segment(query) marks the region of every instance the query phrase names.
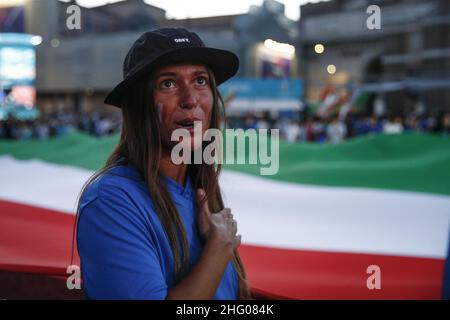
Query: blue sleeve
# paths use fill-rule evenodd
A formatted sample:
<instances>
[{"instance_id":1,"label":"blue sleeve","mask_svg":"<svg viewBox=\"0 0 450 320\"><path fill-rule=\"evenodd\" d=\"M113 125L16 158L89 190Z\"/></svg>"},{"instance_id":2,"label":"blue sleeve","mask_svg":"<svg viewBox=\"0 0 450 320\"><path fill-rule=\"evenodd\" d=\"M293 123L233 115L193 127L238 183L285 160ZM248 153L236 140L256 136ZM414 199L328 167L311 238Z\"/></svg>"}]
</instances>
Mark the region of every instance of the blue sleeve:
<instances>
[{"instance_id":1,"label":"blue sleeve","mask_svg":"<svg viewBox=\"0 0 450 320\"><path fill-rule=\"evenodd\" d=\"M448 240L448 245L447 250L448 250L445 264L444 273L443 286L443 290L442 299L446 300L450 300L450 234Z\"/></svg>"},{"instance_id":2,"label":"blue sleeve","mask_svg":"<svg viewBox=\"0 0 450 320\"><path fill-rule=\"evenodd\" d=\"M78 249L80 257L83 282L83 288L87 297L91 299L165 299L167 295L167 286L155 246L144 218L130 199L129 195L118 187L108 186L99 196L82 208L79 218L77 232Z\"/></svg>"}]
</instances>

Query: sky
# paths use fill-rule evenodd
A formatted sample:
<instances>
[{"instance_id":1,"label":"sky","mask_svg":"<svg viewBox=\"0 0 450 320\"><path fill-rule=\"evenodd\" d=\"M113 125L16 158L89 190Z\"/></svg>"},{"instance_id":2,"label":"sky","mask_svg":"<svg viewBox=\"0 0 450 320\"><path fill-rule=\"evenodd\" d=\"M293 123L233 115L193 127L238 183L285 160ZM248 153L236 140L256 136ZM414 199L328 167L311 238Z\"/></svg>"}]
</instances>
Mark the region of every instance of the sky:
<instances>
[{"instance_id":1,"label":"sky","mask_svg":"<svg viewBox=\"0 0 450 320\"><path fill-rule=\"evenodd\" d=\"M251 5L261 5L264 0L146 0L144 1L150 4L165 9L168 17L177 19L225 15L244 13L248 11ZM277 0L285 4L285 13L288 18L295 20L299 20L299 5L311 2L318 2L321 0ZM77 3L82 6L88 7L92 7L122 0L77 0Z\"/></svg>"}]
</instances>

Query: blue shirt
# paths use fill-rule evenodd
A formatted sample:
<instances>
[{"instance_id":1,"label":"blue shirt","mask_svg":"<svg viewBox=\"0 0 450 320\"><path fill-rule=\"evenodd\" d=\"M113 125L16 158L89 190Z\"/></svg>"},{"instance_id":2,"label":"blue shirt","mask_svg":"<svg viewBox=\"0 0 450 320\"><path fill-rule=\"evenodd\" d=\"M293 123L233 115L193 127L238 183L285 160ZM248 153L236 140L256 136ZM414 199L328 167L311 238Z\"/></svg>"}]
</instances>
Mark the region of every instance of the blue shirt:
<instances>
[{"instance_id":1,"label":"blue shirt","mask_svg":"<svg viewBox=\"0 0 450 320\"><path fill-rule=\"evenodd\" d=\"M77 231L77 242L80 258L84 292L89 299L166 299L169 288L174 284L174 260L169 241L158 217L144 181L138 170L132 165L119 162L116 166L97 178L87 188L80 201L80 210ZM166 186L177 208L185 228L190 252L190 267L194 265L201 254L203 245L197 227L197 209L195 193L188 178L184 187L168 177L163 177ZM238 280L231 259L213 299L238 299Z\"/></svg>"}]
</instances>

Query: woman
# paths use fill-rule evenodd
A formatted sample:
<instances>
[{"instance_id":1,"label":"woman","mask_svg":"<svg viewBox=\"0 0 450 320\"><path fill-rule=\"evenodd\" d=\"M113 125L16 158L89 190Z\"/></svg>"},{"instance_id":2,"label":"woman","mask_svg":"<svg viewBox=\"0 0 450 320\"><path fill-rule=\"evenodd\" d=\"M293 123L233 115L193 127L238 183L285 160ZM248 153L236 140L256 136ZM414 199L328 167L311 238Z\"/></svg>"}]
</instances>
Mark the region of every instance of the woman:
<instances>
[{"instance_id":1,"label":"woman","mask_svg":"<svg viewBox=\"0 0 450 320\"><path fill-rule=\"evenodd\" d=\"M240 241L235 220L229 209L224 207L218 183L220 167L204 164L174 164L171 158L171 149L178 141L171 141L171 133L177 129L188 129L193 141L200 138L193 129L193 121L202 125L203 132L209 128L219 128L223 119L223 103L216 86L233 76L238 68L238 59L232 52L206 47L197 35L184 29L165 28L145 33L133 44L124 61L124 79L107 96L105 103L122 108L123 122L120 141L101 170L88 180L84 186L78 203L77 242L80 257L84 291L88 298L101 299L224 299L250 298L244 268L237 252Z\"/></svg>"}]
</instances>

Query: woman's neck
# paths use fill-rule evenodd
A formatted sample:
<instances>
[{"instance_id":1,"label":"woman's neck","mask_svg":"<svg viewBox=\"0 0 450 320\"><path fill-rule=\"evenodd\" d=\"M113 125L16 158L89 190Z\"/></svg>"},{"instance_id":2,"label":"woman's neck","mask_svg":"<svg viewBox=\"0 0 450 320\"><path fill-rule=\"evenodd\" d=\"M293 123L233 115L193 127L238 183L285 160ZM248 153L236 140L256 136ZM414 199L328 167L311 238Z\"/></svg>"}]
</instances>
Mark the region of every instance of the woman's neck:
<instances>
[{"instance_id":1,"label":"woman's neck","mask_svg":"<svg viewBox=\"0 0 450 320\"><path fill-rule=\"evenodd\" d=\"M160 166L160 170L162 174L172 179L182 186L184 187L187 170L187 164L182 164L178 165L173 163L171 159L170 155L166 156L163 156L161 159Z\"/></svg>"}]
</instances>

